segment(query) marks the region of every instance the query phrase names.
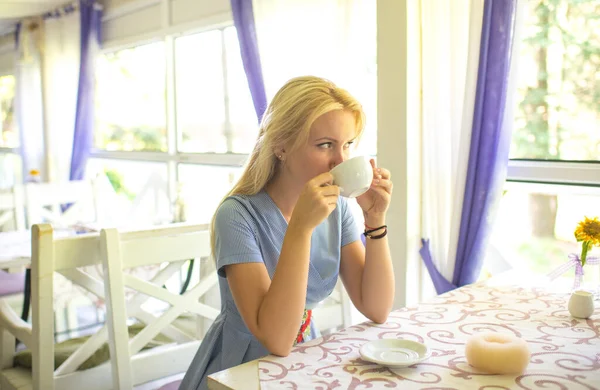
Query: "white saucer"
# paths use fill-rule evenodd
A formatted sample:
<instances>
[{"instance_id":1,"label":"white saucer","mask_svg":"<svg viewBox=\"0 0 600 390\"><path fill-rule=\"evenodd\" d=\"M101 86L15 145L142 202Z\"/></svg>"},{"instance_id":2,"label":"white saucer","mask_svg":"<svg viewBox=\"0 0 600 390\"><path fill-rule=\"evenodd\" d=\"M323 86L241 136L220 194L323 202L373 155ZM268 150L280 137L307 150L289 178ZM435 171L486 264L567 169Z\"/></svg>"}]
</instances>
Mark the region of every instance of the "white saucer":
<instances>
[{"instance_id":1,"label":"white saucer","mask_svg":"<svg viewBox=\"0 0 600 390\"><path fill-rule=\"evenodd\" d=\"M409 340L395 339L381 339L366 343L360 349L360 353L363 359L378 364L391 367L406 367L420 362L430 357L431 352L427 346L421 343Z\"/></svg>"}]
</instances>

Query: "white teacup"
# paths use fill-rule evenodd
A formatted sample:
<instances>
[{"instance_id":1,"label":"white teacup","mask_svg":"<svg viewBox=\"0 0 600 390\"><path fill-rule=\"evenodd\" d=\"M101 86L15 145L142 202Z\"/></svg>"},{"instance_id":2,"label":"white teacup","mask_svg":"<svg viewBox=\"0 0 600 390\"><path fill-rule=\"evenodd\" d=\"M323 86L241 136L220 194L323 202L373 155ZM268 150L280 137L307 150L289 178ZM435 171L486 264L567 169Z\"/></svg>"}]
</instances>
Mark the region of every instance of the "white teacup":
<instances>
[{"instance_id":1,"label":"white teacup","mask_svg":"<svg viewBox=\"0 0 600 390\"><path fill-rule=\"evenodd\" d=\"M590 292L582 290L577 291L573 292L569 300L568 307L570 314L574 317L584 319L589 318L593 314L594 310L593 294Z\"/></svg>"},{"instance_id":2,"label":"white teacup","mask_svg":"<svg viewBox=\"0 0 600 390\"><path fill-rule=\"evenodd\" d=\"M339 186L341 196L350 198L354 198L363 194L370 188L373 178L373 169L368 159L362 156L357 156L341 163L330 171L334 178L334 184Z\"/></svg>"}]
</instances>

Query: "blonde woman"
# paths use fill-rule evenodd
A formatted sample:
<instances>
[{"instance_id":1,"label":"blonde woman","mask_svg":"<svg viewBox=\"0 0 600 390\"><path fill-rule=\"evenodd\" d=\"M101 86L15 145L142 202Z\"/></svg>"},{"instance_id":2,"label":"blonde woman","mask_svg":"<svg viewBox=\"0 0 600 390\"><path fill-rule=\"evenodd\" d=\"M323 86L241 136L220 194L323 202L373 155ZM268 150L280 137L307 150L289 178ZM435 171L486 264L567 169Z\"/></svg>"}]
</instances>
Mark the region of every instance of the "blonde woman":
<instances>
[{"instance_id":1,"label":"blonde woman","mask_svg":"<svg viewBox=\"0 0 600 390\"><path fill-rule=\"evenodd\" d=\"M207 375L270 354L286 356L295 344L318 337L311 309L330 295L340 275L353 303L361 313L374 322L385 322L392 307L394 292L394 277L387 238L386 213L391 199L392 185L389 171L377 167L372 159L374 179L369 190L356 199L365 217L366 245L360 239L361 229L354 220L346 199L339 196L340 189L332 183L331 169L348 158L352 145L362 134L364 117L361 105L347 92L329 81L315 77L299 77L289 81L277 92L266 111L260 127L258 139L242 177L222 202L213 219L212 243L218 271L221 297L221 312L209 330L179 389L206 389Z\"/></svg>"}]
</instances>

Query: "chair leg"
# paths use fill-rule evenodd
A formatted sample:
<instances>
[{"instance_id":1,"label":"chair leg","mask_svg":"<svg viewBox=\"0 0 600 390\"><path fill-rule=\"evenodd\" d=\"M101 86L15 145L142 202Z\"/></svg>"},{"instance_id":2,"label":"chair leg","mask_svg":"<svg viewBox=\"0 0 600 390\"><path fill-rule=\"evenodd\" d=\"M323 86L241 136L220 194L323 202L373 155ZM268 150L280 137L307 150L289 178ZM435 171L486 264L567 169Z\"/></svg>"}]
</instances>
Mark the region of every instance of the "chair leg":
<instances>
[{"instance_id":1,"label":"chair leg","mask_svg":"<svg viewBox=\"0 0 600 390\"><path fill-rule=\"evenodd\" d=\"M29 314L30 309L31 295L31 271L28 267L25 272L24 298L23 307L21 317L23 321L27 322Z\"/></svg>"},{"instance_id":2,"label":"chair leg","mask_svg":"<svg viewBox=\"0 0 600 390\"><path fill-rule=\"evenodd\" d=\"M0 328L0 369L7 369L13 367L14 362L14 358L16 347L16 340L14 336L6 330Z\"/></svg>"}]
</instances>

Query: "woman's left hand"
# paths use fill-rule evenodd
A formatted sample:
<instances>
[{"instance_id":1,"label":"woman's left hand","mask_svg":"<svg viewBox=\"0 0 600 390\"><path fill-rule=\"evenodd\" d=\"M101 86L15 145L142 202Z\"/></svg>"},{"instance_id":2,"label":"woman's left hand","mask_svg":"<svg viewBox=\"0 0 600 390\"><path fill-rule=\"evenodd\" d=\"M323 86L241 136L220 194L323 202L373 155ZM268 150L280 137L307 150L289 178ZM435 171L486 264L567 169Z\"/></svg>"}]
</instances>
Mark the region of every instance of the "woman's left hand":
<instances>
[{"instance_id":1,"label":"woman's left hand","mask_svg":"<svg viewBox=\"0 0 600 390\"><path fill-rule=\"evenodd\" d=\"M359 205L363 211L365 217L365 221L368 219L378 221L385 221L385 215L389 207L393 186L391 179L391 174L386 168L378 168L375 163L374 159L371 159L370 162L373 169L373 180L370 189L362 195L356 198Z\"/></svg>"}]
</instances>

